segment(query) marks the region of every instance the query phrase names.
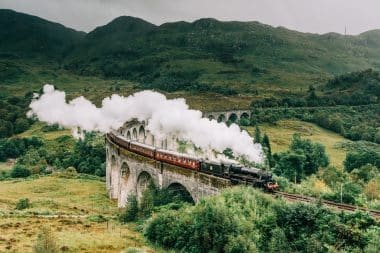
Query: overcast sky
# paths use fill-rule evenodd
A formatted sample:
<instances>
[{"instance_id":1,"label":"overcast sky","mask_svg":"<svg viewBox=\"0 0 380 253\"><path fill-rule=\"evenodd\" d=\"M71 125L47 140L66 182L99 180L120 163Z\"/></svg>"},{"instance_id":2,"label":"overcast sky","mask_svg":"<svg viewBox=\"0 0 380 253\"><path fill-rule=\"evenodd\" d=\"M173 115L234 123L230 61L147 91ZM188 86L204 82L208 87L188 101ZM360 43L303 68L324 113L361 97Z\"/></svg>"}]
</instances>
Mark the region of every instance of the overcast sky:
<instances>
[{"instance_id":1,"label":"overcast sky","mask_svg":"<svg viewBox=\"0 0 380 253\"><path fill-rule=\"evenodd\" d=\"M190 21L205 17L212 17L222 20L258 21L275 26L282 26L300 31L318 33L335 32L344 33L346 26L348 34L358 34L367 30L380 29L380 0L0 0L0 7L35 15L53 21L58 22L78 30L89 31L108 22L121 15L127 15L139 17L156 24L167 22L183 20Z\"/></svg>"}]
</instances>

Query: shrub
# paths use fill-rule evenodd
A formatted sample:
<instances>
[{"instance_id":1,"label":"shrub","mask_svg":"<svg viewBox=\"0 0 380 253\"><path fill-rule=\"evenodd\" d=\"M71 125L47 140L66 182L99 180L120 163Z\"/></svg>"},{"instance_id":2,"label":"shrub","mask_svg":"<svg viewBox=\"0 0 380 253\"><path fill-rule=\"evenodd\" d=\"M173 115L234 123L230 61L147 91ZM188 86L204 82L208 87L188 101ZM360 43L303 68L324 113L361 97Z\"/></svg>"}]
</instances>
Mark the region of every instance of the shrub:
<instances>
[{"instance_id":1,"label":"shrub","mask_svg":"<svg viewBox=\"0 0 380 253\"><path fill-rule=\"evenodd\" d=\"M367 214L359 212L353 213L343 213L337 214L322 206L302 203L290 204L281 201L277 201L251 188L237 187L223 191L221 195L204 199L194 206L186 206L176 211L170 210L160 213L149 221L145 229L145 235L150 241L168 249L172 249L181 252L205 253L210 252L228 252L232 253L249 252L329 252L339 243L339 252L361 252L368 245L372 250L376 250L376 236L372 234L369 238L367 231L376 228L376 221Z\"/></svg>"},{"instance_id":2,"label":"shrub","mask_svg":"<svg viewBox=\"0 0 380 253\"><path fill-rule=\"evenodd\" d=\"M129 195L127 199L128 202L124 213L121 214L120 217L121 222L129 222L137 220L139 208L138 210L138 204L137 199L135 195Z\"/></svg>"},{"instance_id":3,"label":"shrub","mask_svg":"<svg viewBox=\"0 0 380 253\"><path fill-rule=\"evenodd\" d=\"M15 209L20 210L26 209L30 207L30 203L28 198L23 198L25 199L20 199L17 203Z\"/></svg>"},{"instance_id":4,"label":"shrub","mask_svg":"<svg viewBox=\"0 0 380 253\"><path fill-rule=\"evenodd\" d=\"M31 171L24 166L22 165L15 165L11 171L10 176L13 178L23 178L27 177L31 175Z\"/></svg>"},{"instance_id":5,"label":"shrub","mask_svg":"<svg viewBox=\"0 0 380 253\"><path fill-rule=\"evenodd\" d=\"M380 153L372 150L360 150L362 151L355 152L351 152L347 153L346 158L344 162L344 164L346 171L351 172L354 168L359 168L365 165L370 164L377 167L380 167Z\"/></svg>"},{"instance_id":6,"label":"shrub","mask_svg":"<svg viewBox=\"0 0 380 253\"><path fill-rule=\"evenodd\" d=\"M38 235L36 243L33 248L33 252L36 253L57 253L59 252L59 248L56 242L56 239L54 235L49 227L43 227Z\"/></svg>"}]
</instances>

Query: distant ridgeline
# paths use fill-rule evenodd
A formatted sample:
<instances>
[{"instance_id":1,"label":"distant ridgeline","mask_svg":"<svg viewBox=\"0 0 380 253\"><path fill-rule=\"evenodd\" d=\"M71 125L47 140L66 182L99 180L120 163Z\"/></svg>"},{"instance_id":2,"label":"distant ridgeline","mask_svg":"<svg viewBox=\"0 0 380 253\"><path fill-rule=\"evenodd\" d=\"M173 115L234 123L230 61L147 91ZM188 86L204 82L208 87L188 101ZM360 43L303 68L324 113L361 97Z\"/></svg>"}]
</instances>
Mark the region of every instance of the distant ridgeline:
<instances>
[{"instance_id":1,"label":"distant ridgeline","mask_svg":"<svg viewBox=\"0 0 380 253\"><path fill-rule=\"evenodd\" d=\"M81 75L94 75L103 77L133 80L141 84L143 88L155 88L167 91L185 90L190 91L208 91L228 95L246 92L252 92L257 89L256 84L272 84L292 88L323 84L334 75L367 69L380 69L380 30L369 31L356 36L346 36L332 33L321 35L297 32L281 27L276 28L256 22L223 22L212 19L201 19L192 23L182 22L167 23L157 26L140 19L131 17L120 17L105 25L89 33L79 32L36 17L7 10L0 10L0 78L5 82L15 74L22 74L22 70L8 62L13 59L38 59L45 62L55 62L60 67Z\"/></svg>"}]
</instances>

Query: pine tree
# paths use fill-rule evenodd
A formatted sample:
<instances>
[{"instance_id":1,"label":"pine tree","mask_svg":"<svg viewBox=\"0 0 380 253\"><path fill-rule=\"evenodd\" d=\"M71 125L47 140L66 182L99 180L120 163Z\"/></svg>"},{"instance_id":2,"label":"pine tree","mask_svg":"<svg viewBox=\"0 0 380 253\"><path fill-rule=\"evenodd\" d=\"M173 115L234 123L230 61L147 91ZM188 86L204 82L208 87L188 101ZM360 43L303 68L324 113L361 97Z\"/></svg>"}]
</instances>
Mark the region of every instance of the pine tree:
<instances>
[{"instance_id":1,"label":"pine tree","mask_svg":"<svg viewBox=\"0 0 380 253\"><path fill-rule=\"evenodd\" d=\"M275 162L272 156L271 147L269 138L267 134L264 134L262 141L262 145L266 148L266 152L267 158L269 165L271 168L275 166Z\"/></svg>"},{"instance_id":2,"label":"pine tree","mask_svg":"<svg viewBox=\"0 0 380 253\"><path fill-rule=\"evenodd\" d=\"M268 152L268 154L271 154L271 147L269 138L267 134L265 133L262 140L262 145L267 148Z\"/></svg>"},{"instance_id":3,"label":"pine tree","mask_svg":"<svg viewBox=\"0 0 380 253\"><path fill-rule=\"evenodd\" d=\"M139 208L138 210L138 204L136 195L132 194L133 195L129 195L127 199L128 202L126 208L125 213L120 216L122 222L129 222L137 220Z\"/></svg>"},{"instance_id":4,"label":"pine tree","mask_svg":"<svg viewBox=\"0 0 380 253\"><path fill-rule=\"evenodd\" d=\"M255 143L261 143L262 141L261 132L258 126L256 124L255 131L255 135L254 139Z\"/></svg>"}]
</instances>

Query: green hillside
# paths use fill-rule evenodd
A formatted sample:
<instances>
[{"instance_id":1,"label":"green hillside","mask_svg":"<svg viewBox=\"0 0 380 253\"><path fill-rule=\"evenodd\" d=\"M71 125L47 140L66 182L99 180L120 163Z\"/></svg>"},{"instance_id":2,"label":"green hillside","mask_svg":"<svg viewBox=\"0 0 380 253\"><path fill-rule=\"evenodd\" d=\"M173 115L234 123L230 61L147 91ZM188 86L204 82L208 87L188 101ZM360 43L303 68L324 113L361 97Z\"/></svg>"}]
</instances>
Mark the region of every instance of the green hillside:
<instances>
[{"instance_id":1,"label":"green hillside","mask_svg":"<svg viewBox=\"0 0 380 253\"><path fill-rule=\"evenodd\" d=\"M166 23L158 26L135 17L119 17L108 24L97 28L88 34L67 28L59 24L50 22L36 17L8 10L0 10L0 83L8 81L15 83L21 78L28 79L30 72L22 66L31 61L36 65L43 65L46 70L55 72L60 69L64 69L71 73L88 76L95 76L108 79L122 79L136 82L139 88L152 88L168 91L212 92L227 95L233 95L239 93L254 94L259 90L287 90L296 91L312 85L319 85L336 75L372 68L376 70L380 69L380 30L369 31L357 36L348 36L332 33L321 35L297 32L281 27L274 27L256 22L223 22L213 19L201 19L191 23L185 22ZM44 73L38 76L33 75L33 80L39 80ZM20 65L17 59L23 60Z\"/></svg>"},{"instance_id":2,"label":"green hillside","mask_svg":"<svg viewBox=\"0 0 380 253\"><path fill-rule=\"evenodd\" d=\"M139 19L128 17L120 17L88 34L85 38L65 60L65 67L80 74L129 79L140 82L146 87L159 88L165 90L209 90L208 83L212 86L228 86L245 93L256 90L259 85L277 85L291 88L313 84L319 84L333 75L369 68L380 68L380 46L377 39L380 35L380 31L371 31L358 36L346 36L335 34L316 35L297 32L280 27L276 28L256 22L223 22L212 19L201 19L192 23L183 22L167 23L160 26L155 26Z\"/></svg>"},{"instance_id":3,"label":"green hillside","mask_svg":"<svg viewBox=\"0 0 380 253\"><path fill-rule=\"evenodd\" d=\"M82 39L85 33L76 31L72 29L67 28L60 24L47 21L43 19L33 16L16 12L11 10L0 9L0 58L45 58L59 60L76 44Z\"/></svg>"}]
</instances>

